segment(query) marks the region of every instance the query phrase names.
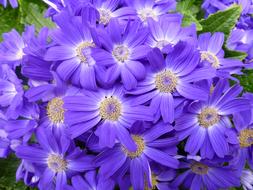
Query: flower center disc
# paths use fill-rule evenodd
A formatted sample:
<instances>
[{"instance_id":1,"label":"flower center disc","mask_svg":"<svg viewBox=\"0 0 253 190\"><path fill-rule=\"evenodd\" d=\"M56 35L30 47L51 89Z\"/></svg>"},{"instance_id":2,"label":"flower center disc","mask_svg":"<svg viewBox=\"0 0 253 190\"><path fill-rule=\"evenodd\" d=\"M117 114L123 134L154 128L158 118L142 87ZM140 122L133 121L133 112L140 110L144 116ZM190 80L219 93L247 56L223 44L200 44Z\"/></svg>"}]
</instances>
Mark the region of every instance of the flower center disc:
<instances>
[{"instance_id":1,"label":"flower center disc","mask_svg":"<svg viewBox=\"0 0 253 190\"><path fill-rule=\"evenodd\" d=\"M67 168L67 161L63 159L60 155L52 154L48 156L47 161L48 168L55 172L62 172L66 170Z\"/></svg>"},{"instance_id":2,"label":"flower center disc","mask_svg":"<svg viewBox=\"0 0 253 190\"><path fill-rule=\"evenodd\" d=\"M144 151L145 145L144 141L142 137L137 135L132 135L132 137L137 146L137 150L134 152L129 151L126 147L122 146L122 149L123 151L128 157L133 158L140 157L138 156L142 155L143 151Z\"/></svg>"},{"instance_id":3,"label":"flower center disc","mask_svg":"<svg viewBox=\"0 0 253 190\"><path fill-rule=\"evenodd\" d=\"M58 97L55 98L48 102L47 109L47 115L50 121L55 124L62 123L64 122L64 115L65 109L64 111L63 105L64 103L62 99Z\"/></svg>"},{"instance_id":4,"label":"flower center disc","mask_svg":"<svg viewBox=\"0 0 253 190\"><path fill-rule=\"evenodd\" d=\"M220 63L218 58L217 57L217 56L210 52L206 51L202 51L201 54L201 61L205 61L204 60L208 61L211 65L212 67L216 69L220 67Z\"/></svg>"},{"instance_id":5,"label":"flower center disc","mask_svg":"<svg viewBox=\"0 0 253 190\"><path fill-rule=\"evenodd\" d=\"M198 120L200 125L206 128L207 128L214 125L215 124L219 122L220 118L220 116L218 114L217 110L213 108L207 107L208 108L204 108L198 116Z\"/></svg>"},{"instance_id":6,"label":"flower center disc","mask_svg":"<svg viewBox=\"0 0 253 190\"><path fill-rule=\"evenodd\" d=\"M95 44L92 42L84 42L79 45L78 46L76 49L77 56L81 61L86 63L87 62L87 58L84 52L85 49L89 47L95 47Z\"/></svg>"},{"instance_id":7,"label":"flower center disc","mask_svg":"<svg viewBox=\"0 0 253 190\"><path fill-rule=\"evenodd\" d=\"M167 40L161 40L157 42L156 45L157 48L162 49L167 45L170 44Z\"/></svg>"},{"instance_id":8,"label":"flower center disc","mask_svg":"<svg viewBox=\"0 0 253 190\"><path fill-rule=\"evenodd\" d=\"M177 85L178 81L178 79L176 75L169 70L165 70L159 73L155 76L155 83L156 87L160 92L169 93L174 91Z\"/></svg>"},{"instance_id":9,"label":"flower center disc","mask_svg":"<svg viewBox=\"0 0 253 190\"><path fill-rule=\"evenodd\" d=\"M115 47L112 53L115 59L118 61L123 63L124 62L128 59L129 55L129 51L128 47L127 47L124 45L119 45Z\"/></svg>"},{"instance_id":10,"label":"flower center disc","mask_svg":"<svg viewBox=\"0 0 253 190\"><path fill-rule=\"evenodd\" d=\"M138 12L139 18L142 19L140 20L144 22L148 19L146 18L153 18L155 21L157 16L155 12L152 8L145 8L141 10Z\"/></svg>"},{"instance_id":11,"label":"flower center disc","mask_svg":"<svg viewBox=\"0 0 253 190\"><path fill-rule=\"evenodd\" d=\"M99 22L105 25L108 24L111 18L111 14L112 14L110 10L101 8L99 9L100 17L100 21Z\"/></svg>"},{"instance_id":12,"label":"flower center disc","mask_svg":"<svg viewBox=\"0 0 253 190\"><path fill-rule=\"evenodd\" d=\"M253 143L253 130L251 129L244 129L246 130L242 130L240 133L239 139L240 147L242 147L242 148L251 146Z\"/></svg>"},{"instance_id":13,"label":"flower center disc","mask_svg":"<svg viewBox=\"0 0 253 190\"><path fill-rule=\"evenodd\" d=\"M193 172L199 175L203 175L208 173L208 166L198 162L197 162L191 165L191 167L192 172Z\"/></svg>"},{"instance_id":14,"label":"flower center disc","mask_svg":"<svg viewBox=\"0 0 253 190\"><path fill-rule=\"evenodd\" d=\"M101 118L106 120L117 121L121 114L122 109L121 108L121 104L119 100L113 97L108 97L110 98L106 98L100 103L100 107L99 109Z\"/></svg>"}]
</instances>

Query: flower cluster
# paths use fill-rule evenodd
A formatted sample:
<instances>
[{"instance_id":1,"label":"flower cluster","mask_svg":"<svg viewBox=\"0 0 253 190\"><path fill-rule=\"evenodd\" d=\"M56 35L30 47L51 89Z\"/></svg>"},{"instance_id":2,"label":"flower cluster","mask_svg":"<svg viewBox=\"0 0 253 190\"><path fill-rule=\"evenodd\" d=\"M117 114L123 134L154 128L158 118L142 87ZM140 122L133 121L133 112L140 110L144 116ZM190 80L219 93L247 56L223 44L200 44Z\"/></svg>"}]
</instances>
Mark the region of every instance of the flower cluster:
<instances>
[{"instance_id":1,"label":"flower cluster","mask_svg":"<svg viewBox=\"0 0 253 190\"><path fill-rule=\"evenodd\" d=\"M42 28L38 34L33 26L27 26L22 35L13 30L3 35L3 41L0 45L0 157L6 157L12 152L22 161L17 171L17 180L23 180L26 185L44 190L79 190L83 189L112 190L116 187L123 189L145 190L154 189L164 190L177 189L203 189L212 190L243 186L246 189L253 189L253 173L249 170L253 168L253 94L244 92L234 75L239 74L248 65L238 59L226 58L223 50L225 38L222 32L197 34L195 24L182 28L182 15L175 12L176 0L85 0L44 0L50 7L46 14L57 24L54 29ZM248 48L239 48L238 41L233 41L234 33L241 32L250 37L250 29L240 27L244 19L244 15L251 14L252 9L245 8L240 22L230 37L229 43L237 49L249 52ZM222 8L221 1L206 1L203 5L208 13L212 13Z\"/></svg>"}]
</instances>

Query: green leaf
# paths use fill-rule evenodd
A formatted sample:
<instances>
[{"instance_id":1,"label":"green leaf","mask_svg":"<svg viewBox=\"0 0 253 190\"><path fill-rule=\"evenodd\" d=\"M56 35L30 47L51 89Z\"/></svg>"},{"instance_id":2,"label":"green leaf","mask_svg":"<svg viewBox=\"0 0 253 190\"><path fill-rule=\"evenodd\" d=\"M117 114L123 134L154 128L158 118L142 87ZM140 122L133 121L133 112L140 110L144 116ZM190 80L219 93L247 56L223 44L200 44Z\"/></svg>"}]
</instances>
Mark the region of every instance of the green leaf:
<instances>
[{"instance_id":1,"label":"green leaf","mask_svg":"<svg viewBox=\"0 0 253 190\"><path fill-rule=\"evenodd\" d=\"M202 29L202 27L198 20L190 13L185 13L183 19L182 26L188 26L192 24L193 23L197 24L196 25L197 31L201 31Z\"/></svg>"},{"instance_id":2,"label":"green leaf","mask_svg":"<svg viewBox=\"0 0 253 190\"><path fill-rule=\"evenodd\" d=\"M245 70L243 75L236 76L236 79L237 77L240 81L240 83L243 87L245 92L246 91L249 92L253 92L253 70Z\"/></svg>"},{"instance_id":3,"label":"green leaf","mask_svg":"<svg viewBox=\"0 0 253 190\"><path fill-rule=\"evenodd\" d=\"M55 26L55 24L49 18L45 18L44 15L43 11L45 7L39 5L32 2L28 3L24 1L21 1L20 5L21 9L21 23L30 25L34 25L36 29L36 31L38 31L43 27L54 28Z\"/></svg>"},{"instance_id":4,"label":"green leaf","mask_svg":"<svg viewBox=\"0 0 253 190\"><path fill-rule=\"evenodd\" d=\"M195 4L196 1L194 0L183 0L177 3L177 11L183 14L183 21L182 25L184 26L188 26L192 24L193 23L195 23L198 31L202 30L202 26L201 25L197 19L196 17L198 12L200 11L200 6Z\"/></svg>"},{"instance_id":5,"label":"green leaf","mask_svg":"<svg viewBox=\"0 0 253 190\"><path fill-rule=\"evenodd\" d=\"M2 39L2 34L8 32L12 29L15 28L17 31L22 32L23 30L23 24L20 23L20 21L19 8L15 9L10 8L12 7L3 8L1 5L0 8L0 42Z\"/></svg>"},{"instance_id":6,"label":"green leaf","mask_svg":"<svg viewBox=\"0 0 253 190\"><path fill-rule=\"evenodd\" d=\"M231 7L224 11L219 11L214 14L211 14L206 20L202 19L200 22L203 28L201 32L201 33L208 32L222 32L224 33L226 38L227 38L237 22L237 21L240 16L242 10L241 6L237 5L232 5Z\"/></svg>"},{"instance_id":7,"label":"green leaf","mask_svg":"<svg viewBox=\"0 0 253 190\"><path fill-rule=\"evenodd\" d=\"M236 59L243 60L247 57L247 53L239 51L236 51L225 48L223 48L225 52L225 57L227 58L231 58Z\"/></svg>"},{"instance_id":8,"label":"green leaf","mask_svg":"<svg viewBox=\"0 0 253 190\"><path fill-rule=\"evenodd\" d=\"M17 157L11 156L7 158L9 159L0 159L0 166L1 170L0 175L0 189L3 190L28 190L32 189L28 187L23 184L23 182L14 182L16 181L15 177L16 175L16 171L20 162L21 161L16 158Z\"/></svg>"}]
</instances>

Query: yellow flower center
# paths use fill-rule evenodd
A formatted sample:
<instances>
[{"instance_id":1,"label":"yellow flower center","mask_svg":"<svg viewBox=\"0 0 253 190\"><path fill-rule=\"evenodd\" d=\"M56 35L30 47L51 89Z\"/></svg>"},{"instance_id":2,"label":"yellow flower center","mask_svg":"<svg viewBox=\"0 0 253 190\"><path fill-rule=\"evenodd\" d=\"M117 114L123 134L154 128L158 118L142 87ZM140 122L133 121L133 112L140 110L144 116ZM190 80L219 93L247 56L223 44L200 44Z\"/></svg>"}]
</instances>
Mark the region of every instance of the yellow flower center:
<instances>
[{"instance_id":1,"label":"yellow flower center","mask_svg":"<svg viewBox=\"0 0 253 190\"><path fill-rule=\"evenodd\" d=\"M63 123L64 121L64 115L65 109L64 111L63 105L64 103L62 99L58 97L55 98L48 102L47 107L47 115L50 121L55 124Z\"/></svg>"},{"instance_id":2,"label":"yellow flower center","mask_svg":"<svg viewBox=\"0 0 253 190\"><path fill-rule=\"evenodd\" d=\"M219 122L220 118L219 114L218 116L218 112L215 108L207 107L205 108L204 108L198 116L198 120L200 125L203 127L207 128L214 125L215 124Z\"/></svg>"},{"instance_id":3,"label":"yellow flower center","mask_svg":"<svg viewBox=\"0 0 253 190\"><path fill-rule=\"evenodd\" d=\"M120 101L114 97L106 97L100 104L100 105L99 109L101 118L105 120L117 121L119 118L121 114L122 109Z\"/></svg>"},{"instance_id":4,"label":"yellow flower center","mask_svg":"<svg viewBox=\"0 0 253 190\"><path fill-rule=\"evenodd\" d=\"M67 170L67 165L68 165L66 160L63 159L60 155L52 154L48 156L47 161L48 168L55 172L62 172L66 170Z\"/></svg>"},{"instance_id":5,"label":"yellow flower center","mask_svg":"<svg viewBox=\"0 0 253 190\"><path fill-rule=\"evenodd\" d=\"M95 47L95 44L92 42L87 42L89 41L85 42L84 42L78 45L76 49L77 57L82 61L80 62L87 63L87 58L83 51L87 48L90 47Z\"/></svg>"},{"instance_id":6,"label":"yellow flower center","mask_svg":"<svg viewBox=\"0 0 253 190\"><path fill-rule=\"evenodd\" d=\"M149 188L148 185L147 181L145 179L145 186L144 190L155 190L158 183L155 175L153 173L151 177L152 188Z\"/></svg>"},{"instance_id":7,"label":"yellow flower center","mask_svg":"<svg viewBox=\"0 0 253 190\"><path fill-rule=\"evenodd\" d=\"M155 83L156 87L160 92L169 93L173 92L175 90L178 83L178 79L176 75L172 72L169 70L165 70L159 73L155 76Z\"/></svg>"},{"instance_id":8,"label":"yellow flower center","mask_svg":"<svg viewBox=\"0 0 253 190\"><path fill-rule=\"evenodd\" d=\"M137 150L134 152L129 151L126 147L122 146L122 149L125 154L129 157L133 159L134 158L141 156L145 148L145 143L142 137L137 135L132 135L132 137L137 146Z\"/></svg>"},{"instance_id":9,"label":"yellow flower center","mask_svg":"<svg viewBox=\"0 0 253 190\"><path fill-rule=\"evenodd\" d=\"M191 169L193 173L194 171L194 173L199 175L203 175L208 173L208 168L209 170L208 166L199 162L195 162L195 163L191 165Z\"/></svg>"},{"instance_id":10,"label":"yellow flower center","mask_svg":"<svg viewBox=\"0 0 253 190\"><path fill-rule=\"evenodd\" d=\"M212 67L216 69L220 67L220 63L218 58L217 57L217 56L210 52L206 51L202 51L200 52L201 54L201 61L205 61L204 60L208 61L211 65Z\"/></svg>"},{"instance_id":11,"label":"yellow flower center","mask_svg":"<svg viewBox=\"0 0 253 190\"><path fill-rule=\"evenodd\" d=\"M116 60L123 63L124 62L128 59L129 55L129 50L127 46L123 45L117 45L114 49L112 53L112 54Z\"/></svg>"},{"instance_id":12,"label":"yellow flower center","mask_svg":"<svg viewBox=\"0 0 253 190\"><path fill-rule=\"evenodd\" d=\"M240 147L242 147L242 148L251 146L253 143L253 130L251 129L245 129L241 131L240 134L239 139Z\"/></svg>"},{"instance_id":13,"label":"yellow flower center","mask_svg":"<svg viewBox=\"0 0 253 190\"><path fill-rule=\"evenodd\" d=\"M108 24L111 18L112 12L110 10L101 8L98 10L100 14L100 21L99 22L105 25Z\"/></svg>"}]
</instances>

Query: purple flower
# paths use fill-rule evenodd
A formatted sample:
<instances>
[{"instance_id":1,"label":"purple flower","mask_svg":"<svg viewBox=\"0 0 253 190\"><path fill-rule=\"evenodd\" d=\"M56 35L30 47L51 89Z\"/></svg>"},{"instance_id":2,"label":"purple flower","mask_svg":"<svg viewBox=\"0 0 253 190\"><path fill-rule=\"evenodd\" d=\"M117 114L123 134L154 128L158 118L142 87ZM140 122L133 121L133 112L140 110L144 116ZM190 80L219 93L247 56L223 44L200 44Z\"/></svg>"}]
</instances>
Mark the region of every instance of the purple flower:
<instances>
[{"instance_id":1,"label":"purple flower","mask_svg":"<svg viewBox=\"0 0 253 190\"><path fill-rule=\"evenodd\" d=\"M201 55L201 63L205 66L209 66L217 70L217 75L223 77L229 77L231 76L226 73L233 74L239 74L243 66L243 64L240 60L228 58L224 58L224 52L222 48L224 41L224 34L219 32L215 32L212 36L211 33L206 33L199 35L198 43L198 47Z\"/></svg>"},{"instance_id":2,"label":"purple flower","mask_svg":"<svg viewBox=\"0 0 253 190\"><path fill-rule=\"evenodd\" d=\"M54 185L56 190L61 190L67 183L68 178L75 173L81 172L83 171L92 169L93 167L92 162L91 164L92 157L84 154L80 149L75 147L70 140L63 136L57 140L50 132L45 130L39 129L36 134L36 138L39 144L33 145L20 145L16 150L16 155L20 158L33 164L37 171L41 171L40 180L38 185L40 189L47 189L45 188L51 185Z\"/></svg>"},{"instance_id":3,"label":"purple flower","mask_svg":"<svg viewBox=\"0 0 253 190\"><path fill-rule=\"evenodd\" d=\"M182 28L181 25L182 16L180 15L174 14L176 15L167 16L167 15L160 18L157 22L152 19L148 19L148 25L150 32L150 34L146 42L146 44L153 48L156 47L160 49L163 53L168 53L171 48L175 45L181 40L183 40L182 41L191 39L194 40L196 36L196 31L195 26L185 27L187 28Z\"/></svg>"},{"instance_id":4,"label":"purple flower","mask_svg":"<svg viewBox=\"0 0 253 190\"><path fill-rule=\"evenodd\" d=\"M17 77L15 73L8 65L4 64L3 63L0 67L0 107L4 110L5 110L7 118L11 118L15 119L19 116L23 106L23 87L21 81Z\"/></svg>"},{"instance_id":5,"label":"purple flower","mask_svg":"<svg viewBox=\"0 0 253 190\"><path fill-rule=\"evenodd\" d=\"M23 49L25 47L25 43L23 39L18 32L14 29L8 33L4 33L3 36L3 41L0 45L0 61L4 63L10 64L11 67L15 67L21 64L22 63L24 54Z\"/></svg>"},{"instance_id":6,"label":"purple flower","mask_svg":"<svg viewBox=\"0 0 253 190\"><path fill-rule=\"evenodd\" d=\"M231 114L242 111L249 110L250 108L249 101L246 99L237 97L241 92L243 88L238 85L234 85L233 87L226 89L226 80L220 80L211 90L210 92L207 92L208 97L205 101L201 101L197 100L190 103L186 110L188 110L175 120L175 128L180 140L184 139L189 136L184 149L192 155L196 155L200 151L201 157L211 159L216 155L223 158L225 156L229 154L229 143L234 144L238 143L237 139L236 134L229 130L232 126L230 119Z\"/></svg>"},{"instance_id":7,"label":"purple flower","mask_svg":"<svg viewBox=\"0 0 253 190\"><path fill-rule=\"evenodd\" d=\"M98 92L84 91L84 96L69 96L64 98L64 107L67 111L65 114L66 123L70 125L69 132L72 138L77 137L90 130L97 126L95 133L99 138L99 143L102 147L106 146L112 148L115 143L116 138L125 146L132 150L137 149L127 129L130 128L133 123L138 120L151 121L153 120L153 115L149 108L144 106L136 106L131 103L131 98L125 98L123 89L121 87L115 88L107 90L100 89Z\"/></svg>"},{"instance_id":8,"label":"purple flower","mask_svg":"<svg viewBox=\"0 0 253 190\"><path fill-rule=\"evenodd\" d=\"M75 85L80 86L86 89L96 90L97 86L97 81L98 75L102 75L101 71L98 67L94 59L90 56L91 49L95 47L98 43L96 35L93 30L89 27L87 22L76 19L71 19L71 17L63 16L64 15L56 17L57 23L60 28L56 29L52 32L52 39L57 45L49 48L45 56L45 60L50 61L60 61L59 65L56 70L59 76L65 81L71 81Z\"/></svg>"},{"instance_id":9,"label":"purple flower","mask_svg":"<svg viewBox=\"0 0 253 190\"><path fill-rule=\"evenodd\" d=\"M147 75L145 80L138 82L137 88L128 92L130 94L134 95L138 95L133 102L139 104L150 102L151 109L153 109L155 113L162 116L164 122L174 122L174 108L176 107L177 103L176 97L184 97L188 99L197 99L202 100L207 98L207 94L204 93L201 89L191 83L204 79L209 79L215 76L215 71L209 68L204 68L196 69L199 63L199 53L195 51L193 46L185 42L179 42L174 48L167 56L165 60L163 55L158 48L153 49L148 55L148 59L151 67Z\"/></svg>"},{"instance_id":10,"label":"purple flower","mask_svg":"<svg viewBox=\"0 0 253 190\"><path fill-rule=\"evenodd\" d=\"M38 122L39 127L43 127L48 128L54 131L54 135L61 135L63 131L64 132L68 125L66 124L65 119L65 111L66 111L63 106L64 104L64 97L67 96L76 95L80 93L80 89L77 88L70 85L65 84L57 75L56 73L53 73L55 83L39 83L38 86L31 86L31 88L27 91L25 95L27 99L31 102L33 102L41 100L43 103L40 107L40 113L39 124Z\"/></svg>"},{"instance_id":11,"label":"purple flower","mask_svg":"<svg viewBox=\"0 0 253 190\"><path fill-rule=\"evenodd\" d=\"M146 183L148 188L152 188L152 175L150 167L150 162L153 161L169 168L177 168L179 163L177 159L172 156L175 155L175 151L177 142L176 138L164 138L158 139L163 135L173 130L172 126L166 124L160 123L151 127L149 130L143 131L143 130L147 123L137 122L133 127L137 129L132 133L132 137L137 147L137 151L131 151L124 146L125 145L117 144L111 149L107 149L100 153L95 160L100 167L99 173L106 178L113 177L117 177L122 178L128 171L130 174L130 179L133 189L144 189Z\"/></svg>"},{"instance_id":12,"label":"purple flower","mask_svg":"<svg viewBox=\"0 0 253 190\"><path fill-rule=\"evenodd\" d=\"M88 172L83 177L79 175L72 177L71 181L72 183L72 187L70 186L65 186L66 190L79 190L84 189L105 190L103 189L109 190L113 190L115 185L113 180L109 179L105 179L94 170L93 172L93 170Z\"/></svg>"},{"instance_id":13,"label":"purple flower","mask_svg":"<svg viewBox=\"0 0 253 190\"><path fill-rule=\"evenodd\" d=\"M171 10L175 10L176 6L176 1L174 0L167 0L162 2L151 0L141 0L135 1L129 0L125 0L126 4L131 7L132 7L136 10L137 16L137 18L143 22L144 24L148 23L146 22L148 18L152 18L153 20L158 21L159 17L165 15Z\"/></svg>"},{"instance_id":14,"label":"purple flower","mask_svg":"<svg viewBox=\"0 0 253 190\"><path fill-rule=\"evenodd\" d=\"M120 77L123 84L126 89L132 89L137 86L137 81L143 79L145 76L145 68L143 64L139 60L145 57L147 53L149 47L144 44L148 34L147 30L142 28L139 22L129 22L126 26L119 23L117 19L112 19L107 28L103 30L99 30L100 40L102 45L104 49L100 48L94 49L92 56L93 56L96 61L98 65L108 66L105 78L105 83L114 84Z\"/></svg>"},{"instance_id":15,"label":"purple flower","mask_svg":"<svg viewBox=\"0 0 253 190\"><path fill-rule=\"evenodd\" d=\"M114 18L118 18L120 20L127 19L132 16L136 14L135 10L131 7L120 7L120 0L107 0L103 1L99 0L93 0L92 5L93 3L93 5L99 13L99 23L105 25L107 25L110 21L110 20Z\"/></svg>"},{"instance_id":16,"label":"purple flower","mask_svg":"<svg viewBox=\"0 0 253 190\"><path fill-rule=\"evenodd\" d=\"M231 33L230 37L228 39L227 43L227 47L234 50L245 52L248 54L247 58L247 62L248 62L252 61L253 57L253 41L251 37L253 34L253 30L252 30L234 29ZM246 64L245 66L247 66Z\"/></svg>"},{"instance_id":17,"label":"purple flower","mask_svg":"<svg viewBox=\"0 0 253 190\"><path fill-rule=\"evenodd\" d=\"M240 179L237 171L233 167L229 166L225 166L223 162L214 160L213 161L205 160L204 160L200 158L196 158L194 159L190 159L181 162L180 167L181 168L186 170L177 177L173 183L176 186L182 185L183 188L188 188L196 190L204 189L211 190L220 189L224 189L237 186L240 186Z\"/></svg>"},{"instance_id":18,"label":"purple flower","mask_svg":"<svg viewBox=\"0 0 253 190\"><path fill-rule=\"evenodd\" d=\"M12 8L17 8L18 6L18 1L16 0L8 0L10 1L9 2ZM8 1L6 0L0 0L0 4L1 4L5 7L7 7L7 3Z\"/></svg>"},{"instance_id":19,"label":"purple flower","mask_svg":"<svg viewBox=\"0 0 253 190\"><path fill-rule=\"evenodd\" d=\"M253 189L253 174L251 170L248 170L246 169L242 171L241 179L241 183L244 190L249 190Z\"/></svg>"}]
</instances>

